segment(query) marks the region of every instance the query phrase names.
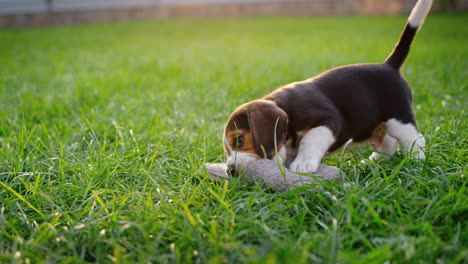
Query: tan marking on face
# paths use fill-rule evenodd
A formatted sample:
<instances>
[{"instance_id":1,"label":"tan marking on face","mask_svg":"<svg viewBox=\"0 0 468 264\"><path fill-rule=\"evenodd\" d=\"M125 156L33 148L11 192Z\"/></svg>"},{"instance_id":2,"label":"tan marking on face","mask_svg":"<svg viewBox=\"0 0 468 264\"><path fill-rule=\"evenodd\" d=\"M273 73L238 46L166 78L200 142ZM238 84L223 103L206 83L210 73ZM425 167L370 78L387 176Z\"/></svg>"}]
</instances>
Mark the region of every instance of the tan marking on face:
<instances>
[{"instance_id":1,"label":"tan marking on face","mask_svg":"<svg viewBox=\"0 0 468 264\"><path fill-rule=\"evenodd\" d=\"M234 151L251 153L257 155L253 142L252 136L251 136L250 132L243 130L238 130L234 131L226 131L226 140L225 144L229 144L230 149ZM243 136L244 140L244 143L238 149L236 146L236 138L240 136ZM229 156L231 151L227 151ZM226 147L225 145L225 149L229 149Z\"/></svg>"}]
</instances>

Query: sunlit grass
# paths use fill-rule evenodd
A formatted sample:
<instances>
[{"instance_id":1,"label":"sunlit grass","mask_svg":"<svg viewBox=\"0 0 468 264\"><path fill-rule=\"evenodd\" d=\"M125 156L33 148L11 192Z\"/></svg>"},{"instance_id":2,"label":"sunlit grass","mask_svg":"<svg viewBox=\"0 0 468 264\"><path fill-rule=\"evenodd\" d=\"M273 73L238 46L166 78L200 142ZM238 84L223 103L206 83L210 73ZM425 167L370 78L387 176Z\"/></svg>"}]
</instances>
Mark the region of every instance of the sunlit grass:
<instances>
[{"instance_id":1,"label":"sunlit grass","mask_svg":"<svg viewBox=\"0 0 468 264\"><path fill-rule=\"evenodd\" d=\"M255 18L142 22L71 26L0 31L0 262L110 262L199 263L248 260L254 263L340 263L427 262L454 263L466 261L468 257L468 199L466 187L468 128L466 123L468 35L467 14L453 16L431 15L418 36L403 72L413 87L414 105L419 126L428 143L427 160L419 163L409 161L400 154L388 161L364 166L359 161L370 155L370 149L363 149L325 160L329 164L340 166L351 186L344 189L342 181L324 186L330 194L314 193L302 196L295 193L272 193L234 180L230 182L211 182L204 170L204 163L224 160L221 138L224 123L232 110L239 104L262 96L283 84L308 78L332 67L350 63L383 61L393 47L405 22L405 18Z\"/></svg>"}]
</instances>

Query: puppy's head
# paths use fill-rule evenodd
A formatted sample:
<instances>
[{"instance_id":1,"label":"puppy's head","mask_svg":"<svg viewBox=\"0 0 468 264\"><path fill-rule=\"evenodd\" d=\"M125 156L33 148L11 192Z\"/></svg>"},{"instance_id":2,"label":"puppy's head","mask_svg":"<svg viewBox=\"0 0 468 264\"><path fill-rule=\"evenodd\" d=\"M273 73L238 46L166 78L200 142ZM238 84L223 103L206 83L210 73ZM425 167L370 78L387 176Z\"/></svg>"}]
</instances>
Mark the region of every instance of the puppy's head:
<instances>
[{"instance_id":1,"label":"puppy's head","mask_svg":"<svg viewBox=\"0 0 468 264\"><path fill-rule=\"evenodd\" d=\"M225 128L223 140L224 146L227 156L228 171L232 174L242 166L254 160L264 158L271 159L275 157L276 153L279 153L279 157L284 160L286 155L284 146L287 138L287 129L288 117L286 113L272 101L262 100L256 100L240 106L231 114Z\"/></svg>"}]
</instances>

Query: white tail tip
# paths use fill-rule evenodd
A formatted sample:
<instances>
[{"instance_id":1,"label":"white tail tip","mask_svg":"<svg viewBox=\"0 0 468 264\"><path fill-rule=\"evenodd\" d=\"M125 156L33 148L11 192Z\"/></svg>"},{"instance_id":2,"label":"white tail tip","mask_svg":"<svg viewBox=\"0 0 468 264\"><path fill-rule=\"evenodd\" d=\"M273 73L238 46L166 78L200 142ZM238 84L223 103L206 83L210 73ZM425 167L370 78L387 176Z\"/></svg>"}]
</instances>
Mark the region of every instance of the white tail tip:
<instances>
[{"instance_id":1,"label":"white tail tip","mask_svg":"<svg viewBox=\"0 0 468 264\"><path fill-rule=\"evenodd\" d=\"M416 4L414 8L412 10L410 15L408 19L408 23L413 27L417 27L421 26L424 22L425 19L431 8L433 0L419 0Z\"/></svg>"}]
</instances>

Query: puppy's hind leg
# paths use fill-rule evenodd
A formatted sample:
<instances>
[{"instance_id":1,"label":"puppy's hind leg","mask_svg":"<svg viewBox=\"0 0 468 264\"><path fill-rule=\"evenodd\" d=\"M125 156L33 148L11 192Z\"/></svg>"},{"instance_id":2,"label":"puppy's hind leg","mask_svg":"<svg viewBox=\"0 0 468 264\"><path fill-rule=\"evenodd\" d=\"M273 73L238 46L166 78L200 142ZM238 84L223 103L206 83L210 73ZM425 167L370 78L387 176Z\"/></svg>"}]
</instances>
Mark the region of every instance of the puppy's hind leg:
<instances>
[{"instance_id":1,"label":"puppy's hind leg","mask_svg":"<svg viewBox=\"0 0 468 264\"><path fill-rule=\"evenodd\" d=\"M406 153L410 153L416 151L418 152L412 157L419 159L424 159L425 155L423 150L425 146L425 140L421 133L420 134L415 124L409 123L405 124L401 122L396 119L392 118L386 122L387 129L387 133L392 137L396 138L402 148Z\"/></svg>"},{"instance_id":2,"label":"puppy's hind leg","mask_svg":"<svg viewBox=\"0 0 468 264\"><path fill-rule=\"evenodd\" d=\"M398 143L397 139L394 138L387 134L386 133L381 144L377 145L374 146L374 151L369 158L370 160L375 161L380 160L378 159L386 158L386 155L382 155L382 153L389 155L393 155L396 151L398 147Z\"/></svg>"}]
</instances>

